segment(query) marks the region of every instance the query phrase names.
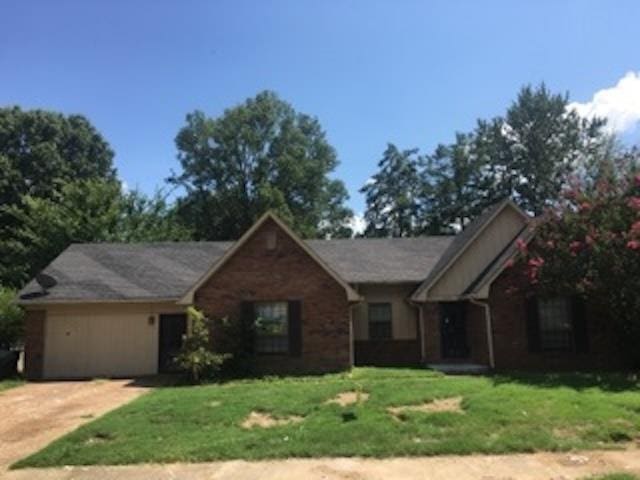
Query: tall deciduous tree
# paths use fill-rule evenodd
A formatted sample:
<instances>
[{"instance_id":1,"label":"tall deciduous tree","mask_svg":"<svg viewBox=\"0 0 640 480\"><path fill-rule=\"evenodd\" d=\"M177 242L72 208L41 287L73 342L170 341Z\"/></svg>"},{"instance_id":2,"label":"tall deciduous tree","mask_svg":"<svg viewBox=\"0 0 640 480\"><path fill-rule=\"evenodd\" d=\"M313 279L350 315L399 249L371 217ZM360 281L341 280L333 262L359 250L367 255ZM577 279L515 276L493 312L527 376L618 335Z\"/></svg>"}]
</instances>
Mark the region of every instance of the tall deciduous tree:
<instances>
[{"instance_id":1,"label":"tall deciduous tree","mask_svg":"<svg viewBox=\"0 0 640 480\"><path fill-rule=\"evenodd\" d=\"M23 111L18 107L0 108L0 230L0 283L17 287L32 273L31 267L40 255L35 246L40 244L46 249L57 242L56 238L37 237L33 235L15 236L20 231L27 232L29 223L38 222L44 224L49 218L33 218L28 216L40 202L57 201L65 185L69 182L88 180L104 181L116 185L115 171L112 163L113 153L108 144L84 116L76 115L65 116L59 113L39 110ZM90 220L91 207L80 201L75 207L80 212L86 212L85 217ZM29 250L33 255L25 254Z\"/></svg>"},{"instance_id":2,"label":"tall deciduous tree","mask_svg":"<svg viewBox=\"0 0 640 480\"><path fill-rule=\"evenodd\" d=\"M179 199L178 205L182 220L193 229L197 238L215 240L238 238L266 210L273 209L305 237L350 234L346 227L352 214L343 204L348 195L342 182L328 177L338 164L336 153L329 143L317 119L298 112L272 92L265 91L237 106L227 110L219 118L209 118L199 110L187 115L187 123L177 135L176 142L182 172L171 177L168 181L186 188L186 195Z\"/></svg>"},{"instance_id":3,"label":"tall deciduous tree","mask_svg":"<svg viewBox=\"0 0 640 480\"><path fill-rule=\"evenodd\" d=\"M454 229L462 229L468 221L478 215L492 200L489 193L490 185L485 175L487 166L485 160L477 155L473 135L457 133L455 143L448 145L439 145L431 155L426 156L424 168L421 174L423 185L421 199L421 219L424 231L431 234L449 233Z\"/></svg>"},{"instance_id":4,"label":"tall deciduous tree","mask_svg":"<svg viewBox=\"0 0 640 480\"><path fill-rule=\"evenodd\" d=\"M379 170L360 191L365 194L367 208L365 214L367 225L364 235L372 237L402 237L414 235L419 229L418 216L421 185L418 169L419 161L416 149L400 151L394 144L388 144L378 165Z\"/></svg>"},{"instance_id":5,"label":"tall deciduous tree","mask_svg":"<svg viewBox=\"0 0 640 480\"><path fill-rule=\"evenodd\" d=\"M559 194L571 175L583 170L590 163L597 162L603 158L611 142L603 130L606 121L597 118L591 119L582 118L574 111L569 109L568 95L553 94L542 84L536 88L527 85L521 89L516 100L508 109L504 118L499 117L487 122L480 122L475 132L476 151L484 160L488 167L485 174L492 185L489 196L494 199L511 197L524 209L537 215L558 199Z\"/></svg>"},{"instance_id":6,"label":"tall deciduous tree","mask_svg":"<svg viewBox=\"0 0 640 480\"><path fill-rule=\"evenodd\" d=\"M24 194L39 198L52 198L59 189L61 184L71 181L94 178L115 180L115 172L112 162L114 154L105 140L86 118L80 115L71 115L67 116L54 112L40 110L24 111L17 107L0 108L0 206L17 205Z\"/></svg>"},{"instance_id":7,"label":"tall deciduous tree","mask_svg":"<svg viewBox=\"0 0 640 480\"><path fill-rule=\"evenodd\" d=\"M420 195L412 195L411 205L404 205L404 210L419 211L413 224L419 226L413 233L439 234L463 227L489 205L507 197L513 198L523 209L537 215L557 200L562 188L572 177L595 178L607 169L605 160L612 155L613 139L604 131L605 121L601 119L584 119L569 108L568 96L550 93L545 84L536 87L526 86L521 89L516 100L508 109L505 115L488 120L479 120L474 130L467 134L457 134L454 143L447 145L439 145L431 155L425 156L419 170L421 180ZM383 174L382 167L374 189L381 192L395 188L399 174ZM371 213L367 218L381 224L382 207L373 206L375 214ZM369 233L378 229L375 225L369 225ZM375 191L372 187L363 187L368 191Z\"/></svg>"},{"instance_id":8,"label":"tall deciduous tree","mask_svg":"<svg viewBox=\"0 0 640 480\"><path fill-rule=\"evenodd\" d=\"M109 237L115 241L130 242L171 241L189 240L193 237L191 230L182 224L178 219L175 207L168 204L162 192L158 191L152 196L148 196L137 190L133 190L122 194L120 201L118 224L116 231L110 232Z\"/></svg>"},{"instance_id":9,"label":"tall deciduous tree","mask_svg":"<svg viewBox=\"0 0 640 480\"><path fill-rule=\"evenodd\" d=\"M120 184L115 182L98 180L85 180L65 184L49 198L28 195L23 197L21 203L7 208L5 214L14 220L1 231L0 253L6 258L10 258L11 262L3 263L0 274L5 279L7 284L19 287L50 262L72 242L90 242L108 239L110 233L117 230L119 214Z\"/></svg>"}]
</instances>

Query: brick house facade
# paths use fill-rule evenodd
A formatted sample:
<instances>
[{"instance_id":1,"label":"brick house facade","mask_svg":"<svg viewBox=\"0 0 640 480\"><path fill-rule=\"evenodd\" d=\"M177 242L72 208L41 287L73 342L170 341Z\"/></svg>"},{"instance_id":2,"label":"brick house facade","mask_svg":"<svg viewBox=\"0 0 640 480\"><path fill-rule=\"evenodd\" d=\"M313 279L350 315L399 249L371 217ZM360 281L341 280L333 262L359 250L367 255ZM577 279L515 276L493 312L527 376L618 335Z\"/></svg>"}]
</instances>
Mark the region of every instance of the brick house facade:
<instances>
[{"instance_id":1,"label":"brick house facade","mask_svg":"<svg viewBox=\"0 0 640 480\"><path fill-rule=\"evenodd\" d=\"M209 318L216 319L227 317L231 321L241 321L243 303L299 301L301 306L301 350L297 355L283 354L261 354L257 366L267 371L287 372L292 371L327 371L347 369L351 364L349 303L344 289L285 232L273 220L264 223L235 253L230 259L195 292L194 305L203 310Z\"/></svg>"},{"instance_id":2,"label":"brick house facade","mask_svg":"<svg viewBox=\"0 0 640 480\"><path fill-rule=\"evenodd\" d=\"M130 245L118 244L92 244L71 246L44 271L58 280L58 284L44 292L32 281L21 293L21 302L26 308L26 365L28 378L75 378L155 374L169 367L187 329L185 309L193 305L214 320L226 319L228 325L250 325L252 332L249 348L259 371L272 373L323 372L347 369L354 365L432 366L476 366L499 370L564 370L611 369L624 367L611 329L599 319L591 305L564 298L537 298L517 268L506 268L507 261L517 257L516 240L530 235L529 218L508 200L490 208L455 237L430 237L381 239L303 240L273 214L266 214L236 242L192 242ZM234 339L215 326L211 332L212 347L225 352Z\"/></svg>"}]
</instances>

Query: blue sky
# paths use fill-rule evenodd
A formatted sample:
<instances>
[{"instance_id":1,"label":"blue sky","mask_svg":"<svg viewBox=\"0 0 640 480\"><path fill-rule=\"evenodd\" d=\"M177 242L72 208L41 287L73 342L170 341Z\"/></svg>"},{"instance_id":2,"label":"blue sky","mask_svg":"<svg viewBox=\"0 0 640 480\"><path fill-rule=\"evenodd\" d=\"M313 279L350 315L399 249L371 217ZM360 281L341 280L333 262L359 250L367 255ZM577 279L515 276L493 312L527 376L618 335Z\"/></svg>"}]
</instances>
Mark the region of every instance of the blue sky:
<instances>
[{"instance_id":1,"label":"blue sky","mask_svg":"<svg viewBox=\"0 0 640 480\"><path fill-rule=\"evenodd\" d=\"M318 116L342 162L335 175L344 180L352 196L350 204L359 213L365 204L357 190L376 171L376 163L388 141L426 151L453 138L454 132L470 130L478 117L489 117L504 112L522 84L544 81L555 91L568 91L583 110L609 115L627 141L639 141L640 91L638 32L640 1L523 1L346 1L171 1L20 1L4 0L0 6L0 106L17 104L25 108L43 108L86 115L115 149L118 174L128 185L152 193L177 166L174 139L187 113L198 108L213 116L264 89L273 89L300 111Z\"/></svg>"}]
</instances>

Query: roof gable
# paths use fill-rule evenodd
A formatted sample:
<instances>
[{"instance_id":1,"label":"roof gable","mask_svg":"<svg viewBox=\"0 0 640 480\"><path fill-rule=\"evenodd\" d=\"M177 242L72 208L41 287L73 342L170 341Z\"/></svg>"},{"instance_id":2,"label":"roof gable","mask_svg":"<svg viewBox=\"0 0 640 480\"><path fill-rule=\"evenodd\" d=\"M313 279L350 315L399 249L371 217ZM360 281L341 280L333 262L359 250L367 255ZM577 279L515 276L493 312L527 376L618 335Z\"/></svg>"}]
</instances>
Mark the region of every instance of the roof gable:
<instances>
[{"instance_id":1,"label":"roof gable","mask_svg":"<svg viewBox=\"0 0 640 480\"><path fill-rule=\"evenodd\" d=\"M335 280L340 285L344 288L349 301L359 301L362 297L337 273L305 242L301 239L285 224L275 215L271 212L267 212L229 249L225 252L223 256L208 269L187 291L178 302L180 304L189 304L193 303L194 293L210 278L226 264L256 233L267 221L272 221L289 237L313 260Z\"/></svg>"},{"instance_id":2,"label":"roof gable","mask_svg":"<svg viewBox=\"0 0 640 480\"><path fill-rule=\"evenodd\" d=\"M466 226L464 230L457 235L424 281L416 290L412 296L412 300L419 302L426 301L430 290L450 271L483 233L506 209L510 210L526 224L529 218L512 200L506 199L488 208L478 217ZM491 264L499 254L514 238L509 238L498 249L494 256L485 260L485 264ZM465 287L455 294L458 296L464 294Z\"/></svg>"}]
</instances>

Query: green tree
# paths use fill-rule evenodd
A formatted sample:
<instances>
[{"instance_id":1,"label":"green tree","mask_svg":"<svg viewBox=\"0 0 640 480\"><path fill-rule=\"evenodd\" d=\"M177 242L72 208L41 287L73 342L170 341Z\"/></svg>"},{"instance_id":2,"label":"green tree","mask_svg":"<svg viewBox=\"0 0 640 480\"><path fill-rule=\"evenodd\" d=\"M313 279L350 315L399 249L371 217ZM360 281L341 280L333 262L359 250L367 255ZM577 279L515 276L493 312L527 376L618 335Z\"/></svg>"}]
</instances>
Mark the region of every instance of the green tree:
<instances>
[{"instance_id":1,"label":"green tree","mask_svg":"<svg viewBox=\"0 0 640 480\"><path fill-rule=\"evenodd\" d=\"M91 180L115 183L115 171L112 164L113 153L108 144L84 116L76 115L65 116L59 113L40 110L23 111L18 107L0 108L0 284L18 287L32 274L34 265L40 265L41 258L48 258L58 240L35 236L35 231L46 226L35 226L36 222L45 223L49 218L29 218L30 213L41 212L45 204L55 203L60 200L63 188L70 182ZM83 213L74 213L75 217L84 215L91 222L92 205ZM84 203L80 201L73 207L80 210L84 209Z\"/></svg>"},{"instance_id":2,"label":"green tree","mask_svg":"<svg viewBox=\"0 0 640 480\"><path fill-rule=\"evenodd\" d=\"M431 155L426 156L424 168L421 173L422 188L420 216L424 232L432 234L451 233L453 229L462 229L468 221L476 216L494 200L489 194L490 185L485 173L487 165L484 160L478 156L475 150L474 135L457 133L455 143L448 145L439 145Z\"/></svg>"},{"instance_id":3,"label":"green tree","mask_svg":"<svg viewBox=\"0 0 640 480\"><path fill-rule=\"evenodd\" d=\"M16 292L12 289L0 287L0 348L8 349L17 345L22 340L24 332L24 313L21 307L15 303L16 297Z\"/></svg>"},{"instance_id":4,"label":"green tree","mask_svg":"<svg viewBox=\"0 0 640 480\"><path fill-rule=\"evenodd\" d=\"M210 335L210 323L203 313L193 307L188 307L187 314L190 328L188 333L184 337L180 353L176 356L175 361L179 367L188 372L192 381L199 382L205 378L212 378L218 373L225 361L229 359L232 355L215 353L211 350Z\"/></svg>"},{"instance_id":5,"label":"green tree","mask_svg":"<svg viewBox=\"0 0 640 480\"><path fill-rule=\"evenodd\" d=\"M133 190L122 195L120 202L120 209L117 229L108 236L115 241L129 242L174 241L189 240L193 237L191 230L180 222L175 208L167 203L166 199L162 192L158 191L152 196L148 196L137 190Z\"/></svg>"},{"instance_id":6,"label":"green tree","mask_svg":"<svg viewBox=\"0 0 640 480\"><path fill-rule=\"evenodd\" d=\"M110 239L113 232L117 232L120 213L120 186L118 182L97 180L85 180L65 184L49 198L28 195L23 197L21 204L10 206L4 209L4 214L13 219L1 232L0 256L13 261L1 264L0 277L12 280L12 285L20 286L41 270L66 248L72 242L90 242Z\"/></svg>"},{"instance_id":7,"label":"green tree","mask_svg":"<svg viewBox=\"0 0 640 480\"><path fill-rule=\"evenodd\" d=\"M39 110L23 111L18 107L0 108L0 205L6 206L19 204L23 195L28 195L39 198L53 198L61 185L69 181L87 179L115 179L115 172L112 162L114 154L107 143L86 118L80 115L71 115L67 116L54 112Z\"/></svg>"},{"instance_id":8,"label":"green tree","mask_svg":"<svg viewBox=\"0 0 640 480\"><path fill-rule=\"evenodd\" d=\"M574 110L568 110L569 104L568 95L553 94L542 84L537 87L526 86L521 89L516 100L508 109L504 118L499 117L487 122L480 122L474 134L477 152L487 166L486 175L492 187L488 194L490 199L512 198L524 209L537 215L558 199L559 194L571 175L602 159L611 143L603 128L606 122L602 119L588 119L580 117Z\"/></svg>"},{"instance_id":9,"label":"green tree","mask_svg":"<svg viewBox=\"0 0 640 480\"><path fill-rule=\"evenodd\" d=\"M418 200L421 187L420 177L418 169L419 161L416 149L400 151L394 144L388 144L378 165L378 172L361 188L360 192L365 194L366 204L365 218L367 225L364 235L371 237L400 237L411 236L419 229L418 220Z\"/></svg>"},{"instance_id":10,"label":"green tree","mask_svg":"<svg viewBox=\"0 0 640 480\"><path fill-rule=\"evenodd\" d=\"M347 195L343 183L328 176L338 165L336 153L329 143L317 119L298 112L272 92L265 91L237 106L227 110L219 118L210 118L198 110L186 116L186 124L177 135L176 142L182 172L171 177L169 181L185 188L187 194L178 200L178 210L183 223L192 228L197 239L220 240L239 238L268 208L275 211L305 237L350 234L346 227L352 214L344 205Z\"/></svg>"},{"instance_id":11,"label":"green tree","mask_svg":"<svg viewBox=\"0 0 640 480\"><path fill-rule=\"evenodd\" d=\"M137 191L122 194L119 182L98 180L84 180L64 184L51 198L24 196L21 204L6 208L4 213L16 220L0 231L4 240L0 241L0 254L13 260L0 270L0 276L14 279L16 287L22 284L41 270L72 243L109 241L128 242L189 240L191 236L189 229L178 223L174 209L168 206L160 192L150 198Z\"/></svg>"}]
</instances>

